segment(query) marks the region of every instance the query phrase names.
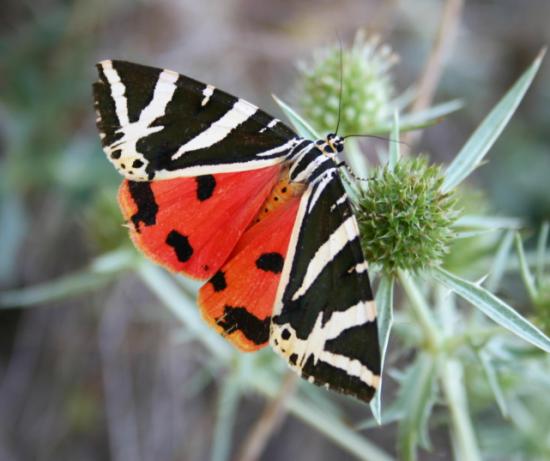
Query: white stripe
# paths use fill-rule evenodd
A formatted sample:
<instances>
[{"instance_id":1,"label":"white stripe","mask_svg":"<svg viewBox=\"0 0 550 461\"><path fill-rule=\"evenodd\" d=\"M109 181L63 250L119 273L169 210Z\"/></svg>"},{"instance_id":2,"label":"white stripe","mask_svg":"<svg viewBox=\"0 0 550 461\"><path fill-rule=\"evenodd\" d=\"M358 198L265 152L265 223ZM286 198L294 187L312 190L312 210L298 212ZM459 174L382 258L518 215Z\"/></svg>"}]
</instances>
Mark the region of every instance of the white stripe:
<instances>
[{"instance_id":1,"label":"white stripe","mask_svg":"<svg viewBox=\"0 0 550 461\"><path fill-rule=\"evenodd\" d=\"M179 77L178 73L168 70L164 70L160 73L156 83L151 101L139 114L139 118L136 122L130 123L127 108L127 99L125 95L125 87L120 80L120 76L112 66L112 61L102 61L101 65L111 88L111 92L120 126L119 131L123 136L104 149L109 159L123 175L135 180L147 179L145 171L148 161L137 149L137 142L142 138L162 130L163 126L150 126L153 121L165 114L166 108L177 88L175 84ZM136 159L142 160L143 164L138 173L134 168L132 174L121 167L122 164L129 165ZM117 149L122 149L122 155L117 159L112 159L110 154Z\"/></svg>"},{"instance_id":2,"label":"white stripe","mask_svg":"<svg viewBox=\"0 0 550 461\"><path fill-rule=\"evenodd\" d=\"M266 127L263 128L258 132L262 133L266 131L268 129L273 128L276 124L280 122L281 121L275 118L271 120Z\"/></svg>"},{"instance_id":3,"label":"white stripe","mask_svg":"<svg viewBox=\"0 0 550 461\"><path fill-rule=\"evenodd\" d=\"M246 162L220 164L214 165L197 165L175 170L157 170L155 174L155 180L176 178L181 177L190 177L208 174L239 172L253 170L270 166L276 165L284 161L284 157L278 157L260 160L254 160Z\"/></svg>"},{"instance_id":4,"label":"white stripe","mask_svg":"<svg viewBox=\"0 0 550 461\"><path fill-rule=\"evenodd\" d=\"M333 312L329 320L325 323L324 330L328 330L330 332L325 336L328 340L337 338L341 333L349 328L369 322L375 321L376 315L376 309L373 301L361 301L343 311L333 311Z\"/></svg>"},{"instance_id":5,"label":"white stripe","mask_svg":"<svg viewBox=\"0 0 550 461\"><path fill-rule=\"evenodd\" d=\"M312 187L309 185L300 199L300 203L299 207L288 246L287 254L285 258L283 268L279 282L275 299L273 310L273 316L280 314L283 308L283 304L282 299L289 280L290 272L294 261L298 240L304 217L306 214L307 204L311 195Z\"/></svg>"},{"instance_id":6,"label":"white stripe","mask_svg":"<svg viewBox=\"0 0 550 461\"><path fill-rule=\"evenodd\" d=\"M278 153L283 152L290 149L295 146L299 142L299 138L292 138L284 144L266 151L255 154L255 157L264 157L271 156Z\"/></svg>"},{"instance_id":7,"label":"white stripe","mask_svg":"<svg viewBox=\"0 0 550 461\"><path fill-rule=\"evenodd\" d=\"M214 122L206 129L179 148L177 152L172 156L172 160L176 160L187 152L200 149L207 148L222 140L234 129L247 120L258 110L257 107L241 99L239 99L230 110L225 113L221 118Z\"/></svg>"},{"instance_id":8,"label":"white stripe","mask_svg":"<svg viewBox=\"0 0 550 461\"><path fill-rule=\"evenodd\" d=\"M139 156L144 162L148 163L144 157L139 152L138 154L136 145L138 140L151 134L162 130L163 126L150 126L153 121L165 114L166 107L172 98L174 93L177 88L175 84L178 78L178 74L172 71L166 70L161 72L156 83L152 99L149 103L141 112L137 121L120 127L120 131L125 135L110 146L111 151L116 149L125 144L122 157L118 160L123 162L123 157L140 155Z\"/></svg>"},{"instance_id":9,"label":"white stripe","mask_svg":"<svg viewBox=\"0 0 550 461\"><path fill-rule=\"evenodd\" d=\"M171 100L176 89L177 88L175 84L179 77L178 73L168 70L163 70L159 76L154 91L153 96L149 104L141 111L137 124L147 127L156 119L164 115L167 105Z\"/></svg>"},{"instance_id":10,"label":"white stripe","mask_svg":"<svg viewBox=\"0 0 550 461\"><path fill-rule=\"evenodd\" d=\"M309 203L308 209L308 213L310 213L317 202L321 194L326 188L333 178L331 174L324 174L319 180L315 182L315 191Z\"/></svg>"},{"instance_id":11,"label":"white stripe","mask_svg":"<svg viewBox=\"0 0 550 461\"><path fill-rule=\"evenodd\" d=\"M350 216L331 234L326 242L321 245L309 263L306 273L301 286L294 294L291 299L295 301L306 293L311 286L322 271L346 245L350 241L357 237L358 232L354 217Z\"/></svg>"},{"instance_id":12,"label":"white stripe","mask_svg":"<svg viewBox=\"0 0 550 461\"><path fill-rule=\"evenodd\" d=\"M368 265L366 261L364 261L362 262L357 264L348 271L349 273L354 272L359 273L366 272L368 269Z\"/></svg>"},{"instance_id":13,"label":"white stripe","mask_svg":"<svg viewBox=\"0 0 550 461\"><path fill-rule=\"evenodd\" d=\"M116 70L114 69L110 60L106 60L101 62L100 63L104 74L110 86L111 96L115 104L115 111L120 125L123 126L129 124L128 110L127 99L125 95L126 89L125 85L122 82Z\"/></svg>"},{"instance_id":14,"label":"white stripe","mask_svg":"<svg viewBox=\"0 0 550 461\"><path fill-rule=\"evenodd\" d=\"M379 386L380 377L376 375L366 366L356 359L351 359L344 355L331 352L326 350L326 342L337 338L348 329L366 324L375 320L376 316L376 309L373 301L364 302L362 301L342 311L334 311L328 321L323 318L324 312L320 312L310 333L306 339L299 339L290 324L278 325L273 323L270 340L273 347L284 356L288 358L292 353L297 355L295 368L301 370L311 356L315 365L320 361L340 369L352 376L356 376L367 384L375 388ZM282 333L285 329L290 335L286 341L282 337Z\"/></svg>"},{"instance_id":15,"label":"white stripe","mask_svg":"<svg viewBox=\"0 0 550 461\"><path fill-rule=\"evenodd\" d=\"M331 213L335 209L340 205L344 203L347 199L347 195L344 191L344 193L331 207L330 209Z\"/></svg>"},{"instance_id":16,"label":"white stripe","mask_svg":"<svg viewBox=\"0 0 550 461\"><path fill-rule=\"evenodd\" d=\"M204 89L202 93L204 97L202 101L201 102L201 106L205 106L209 101L214 91L215 87L216 86L211 85L207 85Z\"/></svg>"},{"instance_id":17,"label":"white stripe","mask_svg":"<svg viewBox=\"0 0 550 461\"><path fill-rule=\"evenodd\" d=\"M353 359L353 360L346 356L332 353L328 351L323 351L319 356L320 360L329 364L346 372L347 375L355 376L368 385L376 389L379 387L380 380L380 376L374 374L369 368L365 366L357 359Z\"/></svg>"},{"instance_id":18,"label":"white stripe","mask_svg":"<svg viewBox=\"0 0 550 461\"><path fill-rule=\"evenodd\" d=\"M329 158L320 155L317 157L303 168L298 175L294 176L294 173L298 167L302 159L312 150L317 146L312 142L298 152L294 157L292 166L290 169L289 174L293 179L294 182L306 182L311 175L313 171L318 168L320 164L321 164Z\"/></svg>"}]
</instances>

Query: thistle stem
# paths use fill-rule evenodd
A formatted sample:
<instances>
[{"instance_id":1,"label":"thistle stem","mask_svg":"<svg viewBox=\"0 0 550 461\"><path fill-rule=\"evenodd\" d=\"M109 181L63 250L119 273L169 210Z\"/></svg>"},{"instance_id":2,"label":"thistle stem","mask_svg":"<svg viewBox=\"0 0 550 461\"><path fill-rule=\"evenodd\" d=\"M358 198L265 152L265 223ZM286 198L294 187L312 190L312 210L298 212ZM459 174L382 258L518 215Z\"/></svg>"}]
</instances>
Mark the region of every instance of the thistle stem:
<instances>
[{"instance_id":1,"label":"thistle stem","mask_svg":"<svg viewBox=\"0 0 550 461\"><path fill-rule=\"evenodd\" d=\"M472 461L482 460L475 436L468 409L467 399L463 379L463 368L459 361L450 358L444 361L441 369L440 378L448 407L451 415L452 433L454 440L455 450L458 451L456 459L462 459Z\"/></svg>"},{"instance_id":2,"label":"thistle stem","mask_svg":"<svg viewBox=\"0 0 550 461\"><path fill-rule=\"evenodd\" d=\"M466 459L470 461L476 461L481 459L468 409L466 393L463 380L463 371L461 363L445 353L440 362L440 380L451 415L452 425L452 434L455 444L455 448L461 455L456 459ZM398 275L402 285L410 301L411 306L415 313L427 338L428 349L435 355L443 354L443 344L446 339L444 333L445 329L438 325L431 311L425 298L409 273L400 270Z\"/></svg>"},{"instance_id":3,"label":"thistle stem","mask_svg":"<svg viewBox=\"0 0 550 461\"><path fill-rule=\"evenodd\" d=\"M429 350L433 352L437 352L443 339L440 334L438 325L437 325L434 317L424 297L408 272L400 270L398 274L401 283L411 303L412 308L422 327L427 339Z\"/></svg>"}]
</instances>

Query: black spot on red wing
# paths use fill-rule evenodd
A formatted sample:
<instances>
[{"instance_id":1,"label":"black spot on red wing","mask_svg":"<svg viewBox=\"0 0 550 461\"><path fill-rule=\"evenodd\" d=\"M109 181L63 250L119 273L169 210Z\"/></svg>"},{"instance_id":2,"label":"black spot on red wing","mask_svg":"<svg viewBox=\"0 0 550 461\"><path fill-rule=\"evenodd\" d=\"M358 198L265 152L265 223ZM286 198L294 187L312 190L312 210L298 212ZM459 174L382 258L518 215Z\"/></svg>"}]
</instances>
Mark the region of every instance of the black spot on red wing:
<instances>
[{"instance_id":1,"label":"black spot on red wing","mask_svg":"<svg viewBox=\"0 0 550 461\"><path fill-rule=\"evenodd\" d=\"M256 261L256 265L259 269L270 272L276 273L280 273L282 270L284 262L284 258L281 254L276 252L270 253L265 253L260 256Z\"/></svg>"},{"instance_id":2,"label":"black spot on red wing","mask_svg":"<svg viewBox=\"0 0 550 461\"><path fill-rule=\"evenodd\" d=\"M210 198L213 194L214 190L216 186L216 181L213 175L202 175L196 177L197 187L197 197L199 201L204 201Z\"/></svg>"},{"instance_id":3,"label":"black spot on red wing","mask_svg":"<svg viewBox=\"0 0 550 461\"><path fill-rule=\"evenodd\" d=\"M177 258L180 262L187 262L191 257L193 253L193 249L189 242L188 237L182 234L175 230L172 230L167 236L166 243L173 248L176 254Z\"/></svg>"},{"instance_id":4,"label":"black spot on red wing","mask_svg":"<svg viewBox=\"0 0 550 461\"><path fill-rule=\"evenodd\" d=\"M287 188L285 187L284 186L281 190L282 193L286 193L287 192Z\"/></svg>"},{"instance_id":5,"label":"black spot on red wing","mask_svg":"<svg viewBox=\"0 0 550 461\"><path fill-rule=\"evenodd\" d=\"M223 328L225 332L231 333L237 330L241 331L247 339L258 345L266 343L269 338L269 333L271 316L261 320L252 314L244 307L237 307L226 305L224 308L224 314L216 322Z\"/></svg>"},{"instance_id":6,"label":"black spot on red wing","mask_svg":"<svg viewBox=\"0 0 550 461\"><path fill-rule=\"evenodd\" d=\"M158 211L158 204L156 203L153 191L149 182L144 182L128 181L128 187L130 195L138 210L130 218L135 228L136 232L139 232L140 223L142 223L146 226L151 226L156 224L156 218Z\"/></svg>"},{"instance_id":7,"label":"black spot on red wing","mask_svg":"<svg viewBox=\"0 0 550 461\"><path fill-rule=\"evenodd\" d=\"M209 281L212 285L215 292L219 292L224 290L227 286L227 285L224 272L220 270L220 271L216 272L216 273Z\"/></svg>"}]
</instances>

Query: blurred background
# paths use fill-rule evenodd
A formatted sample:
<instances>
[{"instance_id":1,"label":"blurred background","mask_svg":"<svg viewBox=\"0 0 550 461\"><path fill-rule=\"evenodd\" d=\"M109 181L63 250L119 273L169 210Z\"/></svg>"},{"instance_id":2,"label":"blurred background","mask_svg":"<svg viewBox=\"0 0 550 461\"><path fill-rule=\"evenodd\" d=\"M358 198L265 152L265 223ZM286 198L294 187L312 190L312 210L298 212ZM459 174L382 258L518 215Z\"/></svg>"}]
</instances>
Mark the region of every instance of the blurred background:
<instances>
[{"instance_id":1,"label":"blurred background","mask_svg":"<svg viewBox=\"0 0 550 461\"><path fill-rule=\"evenodd\" d=\"M316 48L342 40L349 44L358 28L380 35L400 58L391 73L398 93L418 81L437 35L443 1L429 0L256 1L252 0L70 1L43 0L31 1L2 0L0 20L0 290L17 289L79 273L96 257L128 243L114 198L120 179L103 155L95 126L90 84L96 79L94 64L103 58L118 58L175 70L238 95L283 118L271 96L271 92L294 104L297 60L307 60ZM211 460L212 440L219 412L219 386L226 369L208 363L210 355L199 342L182 339L175 319L131 272L109 282L77 277L75 293L99 284L102 288L25 309L0 309L0 460ZM466 0L457 34L433 100L463 99L464 108L424 132L417 148L439 163L451 159L483 117L550 39L550 2L543 0ZM494 213L525 218L534 228L550 215L550 68L547 60L513 119L489 155L489 164L474 174L472 189L485 191L483 201ZM287 417L268 443L261 460L355 459L296 418ZM232 457L263 409L264 398L251 393L241 399L233 430ZM365 433L387 452L395 455L395 428L388 426ZM443 431L433 436L434 450L421 459L448 459L450 441ZM368 409L354 404L349 415L368 417Z\"/></svg>"}]
</instances>

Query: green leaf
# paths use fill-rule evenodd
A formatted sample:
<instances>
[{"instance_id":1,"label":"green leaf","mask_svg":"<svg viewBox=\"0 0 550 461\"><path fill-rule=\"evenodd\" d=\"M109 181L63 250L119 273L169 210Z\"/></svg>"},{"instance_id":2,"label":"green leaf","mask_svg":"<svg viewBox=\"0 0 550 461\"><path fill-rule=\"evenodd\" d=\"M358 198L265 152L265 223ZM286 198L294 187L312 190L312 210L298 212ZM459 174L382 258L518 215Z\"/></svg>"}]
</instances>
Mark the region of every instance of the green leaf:
<instances>
[{"instance_id":1,"label":"green leaf","mask_svg":"<svg viewBox=\"0 0 550 461\"><path fill-rule=\"evenodd\" d=\"M451 419L451 434L455 456L456 460L481 461L481 454L480 454L468 408L467 396L465 388L463 366L459 361L452 358L448 358L443 361L440 373L442 389L444 393Z\"/></svg>"},{"instance_id":2,"label":"green leaf","mask_svg":"<svg viewBox=\"0 0 550 461\"><path fill-rule=\"evenodd\" d=\"M492 233L497 232L500 230L498 229L481 229L477 230L465 231L460 231L455 234L454 237L456 239L467 239L484 235Z\"/></svg>"},{"instance_id":3,"label":"green leaf","mask_svg":"<svg viewBox=\"0 0 550 461\"><path fill-rule=\"evenodd\" d=\"M509 412L505 397L499 380L497 372L488 353L481 349L477 354L489 384L501 413L504 418L508 418Z\"/></svg>"},{"instance_id":4,"label":"green leaf","mask_svg":"<svg viewBox=\"0 0 550 461\"><path fill-rule=\"evenodd\" d=\"M471 303L481 311L500 325L526 341L547 352L550 352L550 339L539 329L522 316L510 306L487 290L475 284L448 272L439 266L432 269L432 276L441 283L454 291L459 295Z\"/></svg>"},{"instance_id":5,"label":"green leaf","mask_svg":"<svg viewBox=\"0 0 550 461\"><path fill-rule=\"evenodd\" d=\"M430 444L428 436L428 421L435 398L436 393L435 386L435 364L431 355L423 353L417 356L417 359L401 384L400 393L406 395L406 405L404 413L399 425L398 438L398 445L402 459L409 461L413 461L417 459L417 452L418 444L421 443L424 447L429 448Z\"/></svg>"},{"instance_id":6,"label":"green leaf","mask_svg":"<svg viewBox=\"0 0 550 461\"><path fill-rule=\"evenodd\" d=\"M458 100L454 100L436 105L420 112L409 114L405 114L401 116L400 125L400 131L405 132L425 128L440 122L443 117L462 108L463 106L462 102ZM394 123L392 120L391 122L383 123L369 130L369 134L374 135L378 135L391 133Z\"/></svg>"},{"instance_id":7,"label":"green leaf","mask_svg":"<svg viewBox=\"0 0 550 461\"><path fill-rule=\"evenodd\" d=\"M231 445L233 436L238 405L241 395L239 382L236 376L231 375L223 383L219 393L217 409L217 415L214 429L211 461L225 461L230 459L231 451Z\"/></svg>"},{"instance_id":8,"label":"green leaf","mask_svg":"<svg viewBox=\"0 0 550 461\"><path fill-rule=\"evenodd\" d=\"M399 134L399 116L398 112L394 112L394 119L392 131L390 136L389 149L389 153L388 166L390 171L393 171L400 157Z\"/></svg>"},{"instance_id":9,"label":"green leaf","mask_svg":"<svg viewBox=\"0 0 550 461\"><path fill-rule=\"evenodd\" d=\"M410 127L421 125L431 125L440 121L443 117L459 110L464 106L463 101L456 99L434 105L428 108L418 112L402 115L400 124L403 130L404 131L410 129Z\"/></svg>"},{"instance_id":10,"label":"green leaf","mask_svg":"<svg viewBox=\"0 0 550 461\"><path fill-rule=\"evenodd\" d=\"M383 275L380 280L376 294L376 303L378 314L377 322L381 357L381 377L383 374L385 358L393 320L393 288L394 282L393 278ZM381 380L378 388L370 405L372 413L378 424L382 424L381 413L381 397L383 380Z\"/></svg>"},{"instance_id":11,"label":"green leaf","mask_svg":"<svg viewBox=\"0 0 550 461\"><path fill-rule=\"evenodd\" d=\"M543 283L545 264L546 246L548 239L550 228L550 223L546 220L542 225L541 229L537 243L537 257L536 272L537 282L540 287Z\"/></svg>"},{"instance_id":12,"label":"green leaf","mask_svg":"<svg viewBox=\"0 0 550 461\"><path fill-rule=\"evenodd\" d=\"M515 235L515 240L516 250L518 254L519 263L520 267L520 274L525 286L531 302L535 302L537 298L537 290L535 286L535 282L526 260L523 246L520 235L517 232Z\"/></svg>"},{"instance_id":13,"label":"green leaf","mask_svg":"<svg viewBox=\"0 0 550 461\"><path fill-rule=\"evenodd\" d=\"M459 184L478 166L503 130L519 105L536 74L546 51L542 50L533 63L523 74L481 123L448 167L445 176L442 191L447 192L453 189Z\"/></svg>"},{"instance_id":14,"label":"green leaf","mask_svg":"<svg viewBox=\"0 0 550 461\"><path fill-rule=\"evenodd\" d=\"M108 253L95 259L86 270L80 271L58 279L18 290L0 292L0 308L28 307L74 296L97 289L111 282L114 275L122 271L131 269L136 262L136 253L125 249Z\"/></svg>"},{"instance_id":15,"label":"green leaf","mask_svg":"<svg viewBox=\"0 0 550 461\"><path fill-rule=\"evenodd\" d=\"M362 430L366 429L377 428L381 425L387 425L401 420L405 411L403 407L404 406L404 402L397 398L394 398L385 408L383 414L380 415L380 422L373 417L365 420L357 424L355 427L358 430Z\"/></svg>"},{"instance_id":16,"label":"green leaf","mask_svg":"<svg viewBox=\"0 0 550 461\"><path fill-rule=\"evenodd\" d=\"M412 103L415 99L417 95L418 90L415 85L411 85L407 88L390 102L390 108L397 110L401 112Z\"/></svg>"},{"instance_id":17,"label":"green leaf","mask_svg":"<svg viewBox=\"0 0 550 461\"><path fill-rule=\"evenodd\" d=\"M468 215L463 215L454 222L453 227L458 228L489 229L487 230L504 229L520 229L524 222L521 219L513 217L488 216Z\"/></svg>"},{"instance_id":18,"label":"green leaf","mask_svg":"<svg viewBox=\"0 0 550 461\"><path fill-rule=\"evenodd\" d=\"M507 263L514 239L514 231L508 230L504 235L498 248L490 270L490 274L487 280L486 287L492 292L496 291L505 272Z\"/></svg>"},{"instance_id":19,"label":"green leaf","mask_svg":"<svg viewBox=\"0 0 550 461\"><path fill-rule=\"evenodd\" d=\"M322 139L323 137L318 134L311 125L307 122L293 109L287 104L275 95L271 95L275 101L280 107L288 118L300 136L307 139L314 140Z\"/></svg>"},{"instance_id":20,"label":"green leaf","mask_svg":"<svg viewBox=\"0 0 550 461\"><path fill-rule=\"evenodd\" d=\"M200 341L206 346L213 355L227 363L237 352L227 342L203 321L197 308L195 301L191 298L191 294L185 294L175 281L173 277L160 268L143 259L136 270L142 280L149 288L163 303L187 328Z\"/></svg>"}]
</instances>

